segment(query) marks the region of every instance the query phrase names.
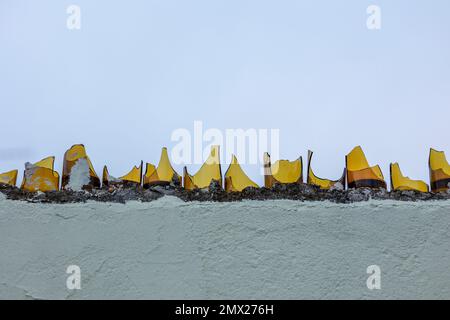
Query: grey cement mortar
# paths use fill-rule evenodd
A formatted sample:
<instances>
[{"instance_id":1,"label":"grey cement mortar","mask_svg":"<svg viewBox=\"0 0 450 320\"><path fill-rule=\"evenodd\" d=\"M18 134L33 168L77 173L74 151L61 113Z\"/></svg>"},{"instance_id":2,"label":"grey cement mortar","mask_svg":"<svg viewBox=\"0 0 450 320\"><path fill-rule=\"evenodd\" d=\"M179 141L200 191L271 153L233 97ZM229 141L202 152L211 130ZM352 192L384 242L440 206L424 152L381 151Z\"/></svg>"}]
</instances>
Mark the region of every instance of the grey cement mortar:
<instances>
[{"instance_id":1,"label":"grey cement mortar","mask_svg":"<svg viewBox=\"0 0 450 320\"><path fill-rule=\"evenodd\" d=\"M184 202L177 198L166 196L150 203L132 202L121 204L92 202L68 204L39 204L7 200L0 194L0 298L5 299L239 299L401 299L450 299L450 201L420 202L371 201L344 205L325 202L302 202L286 200L232 202L234 203ZM66 287L66 267L74 264L81 267L81 290L70 291ZM373 263L381 267L381 290L368 290L366 268Z\"/></svg>"}]
</instances>

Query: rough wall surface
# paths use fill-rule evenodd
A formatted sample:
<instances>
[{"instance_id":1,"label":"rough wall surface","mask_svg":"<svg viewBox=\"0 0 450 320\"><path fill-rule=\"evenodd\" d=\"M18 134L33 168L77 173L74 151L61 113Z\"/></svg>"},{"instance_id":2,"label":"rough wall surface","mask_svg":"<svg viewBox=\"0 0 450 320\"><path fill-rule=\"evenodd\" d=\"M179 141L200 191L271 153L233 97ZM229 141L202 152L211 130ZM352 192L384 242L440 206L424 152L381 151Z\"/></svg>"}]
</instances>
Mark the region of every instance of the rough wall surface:
<instances>
[{"instance_id":1,"label":"rough wall surface","mask_svg":"<svg viewBox=\"0 0 450 320\"><path fill-rule=\"evenodd\" d=\"M6 200L0 194L0 298L39 299L109 299L113 298L162 299L296 299L307 298L330 299L370 299L427 298L450 299L450 201L409 203L389 201L373 201L343 205L320 202L304 203L286 200L227 203L185 203L176 198L166 197L150 203L130 202L125 205L98 203L51 205ZM66 286L66 267L77 264L81 269L81 290L68 290ZM366 285L367 276L366 267L376 264L381 267L381 290L369 290Z\"/></svg>"}]
</instances>

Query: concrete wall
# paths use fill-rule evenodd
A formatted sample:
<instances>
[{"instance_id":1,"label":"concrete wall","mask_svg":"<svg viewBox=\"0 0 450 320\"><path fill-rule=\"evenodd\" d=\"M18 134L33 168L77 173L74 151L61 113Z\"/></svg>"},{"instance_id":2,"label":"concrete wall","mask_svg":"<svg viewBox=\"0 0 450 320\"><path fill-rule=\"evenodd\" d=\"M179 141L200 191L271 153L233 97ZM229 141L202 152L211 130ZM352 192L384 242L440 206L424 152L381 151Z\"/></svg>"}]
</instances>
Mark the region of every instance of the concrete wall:
<instances>
[{"instance_id":1,"label":"concrete wall","mask_svg":"<svg viewBox=\"0 0 450 320\"><path fill-rule=\"evenodd\" d=\"M60 205L32 204L6 200L0 195L0 294L0 298L77 299L111 298L200 299L251 299L352 298L358 299L387 298L450 298L450 202L405 203L385 201L340 205L328 203L304 203L289 201L278 201L227 203L184 203L177 198L165 197L152 203L131 202L126 205L97 203ZM77 264L81 269L81 290L70 291L66 287L66 267ZM366 267L376 264L381 268L381 290L369 290L366 285Z\"/></svg>"}]
</instances>

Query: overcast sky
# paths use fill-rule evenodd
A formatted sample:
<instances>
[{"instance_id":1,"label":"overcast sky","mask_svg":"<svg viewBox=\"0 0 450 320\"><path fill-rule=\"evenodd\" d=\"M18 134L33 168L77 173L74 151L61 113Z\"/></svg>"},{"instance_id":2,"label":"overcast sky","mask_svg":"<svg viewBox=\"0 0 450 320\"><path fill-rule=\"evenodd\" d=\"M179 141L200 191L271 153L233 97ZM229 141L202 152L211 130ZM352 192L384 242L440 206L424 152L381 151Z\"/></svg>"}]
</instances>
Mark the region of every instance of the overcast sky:
<instances>
[{"instance_id":1,"label":"overcast sky","mask_svg":"<svg viewBox=\"0 0 450 320\"><path fill-rule=\"evenodd\" d=\"M0 117L1 121L0 172L23 168L26 161L35 162L49 155L57 156L57 170L61 169L63 152L74 143L84 143L99 175L103 165L108 164L111 175L122 175L141 161L158 162L161 146L174 147L171 134L178 128L193 129L195 119L202 121L205 129L280 129L280 157L291 159L307 155L308 148L315 151L314 169L320 177L339 178L344 164L344 157L355 145L362 145L372 165L380 164L388 181L388 163L398 161L405 175L428 181L427 162L429 147L444 150L450 157L450 2L446 0L372 0L310 0L184 0L134 1L88 0L0 0ZM381 30L367 30L367 7L372 4L379 5L382 15ZM81 7L81 30L68 30L66 8L72 4ZM263 181L258 165L245 165L244 169L260 185ZM193 174L199 166L191 165L190 170ZM181 174L182 165L176 165Z\"/></svg>"}]
</instances>

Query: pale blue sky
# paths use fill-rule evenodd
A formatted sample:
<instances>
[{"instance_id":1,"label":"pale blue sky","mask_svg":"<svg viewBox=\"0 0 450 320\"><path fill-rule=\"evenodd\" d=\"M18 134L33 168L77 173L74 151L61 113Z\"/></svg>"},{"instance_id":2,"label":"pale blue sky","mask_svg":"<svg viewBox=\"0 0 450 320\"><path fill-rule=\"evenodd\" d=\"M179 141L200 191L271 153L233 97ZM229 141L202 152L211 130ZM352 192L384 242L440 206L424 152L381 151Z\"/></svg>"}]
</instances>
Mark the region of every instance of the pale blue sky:
<instances>
[{"instance_id":1,"label":"pale blue sky","mask_svg":"<svg viewBox=\"0 0 450 320\"><path fill-rule=\"evenodd\" d=\"M108 164L112 175L122 175L140 161L158 162L161 146L173 147L170 134L179 127L192 130L194 120L202 120L205 128L280 128L280 157L293 159L302 154L306 158L308 148L315 151L314 169L319 176L337 179L344 165L344 157L355 145L362 144L371 164L380 164L388 181L388 163L398 161L406 175L428 181L427 159L429 146L445 151L450 155L449 123L450 117L450 2L446 0L382 0L318 0L312 1L288 0L176 0L143 1L79 0L0 0L0 112L2 137L0 147L0 172L22 167L25 161L33 162L54 154L60 171L64 151L74 143L84 143L99 174L103 165ZM380 5L382 12L382 30L370 32L366 27L366 8L372 4ZM66 9L71 3L81 7L81 31L71 31L66 28ZM263 182L257 166L245 165L249 174L258 184ZM193 173L198 166L191 166Z\"/></svg>"}]
</instances>

